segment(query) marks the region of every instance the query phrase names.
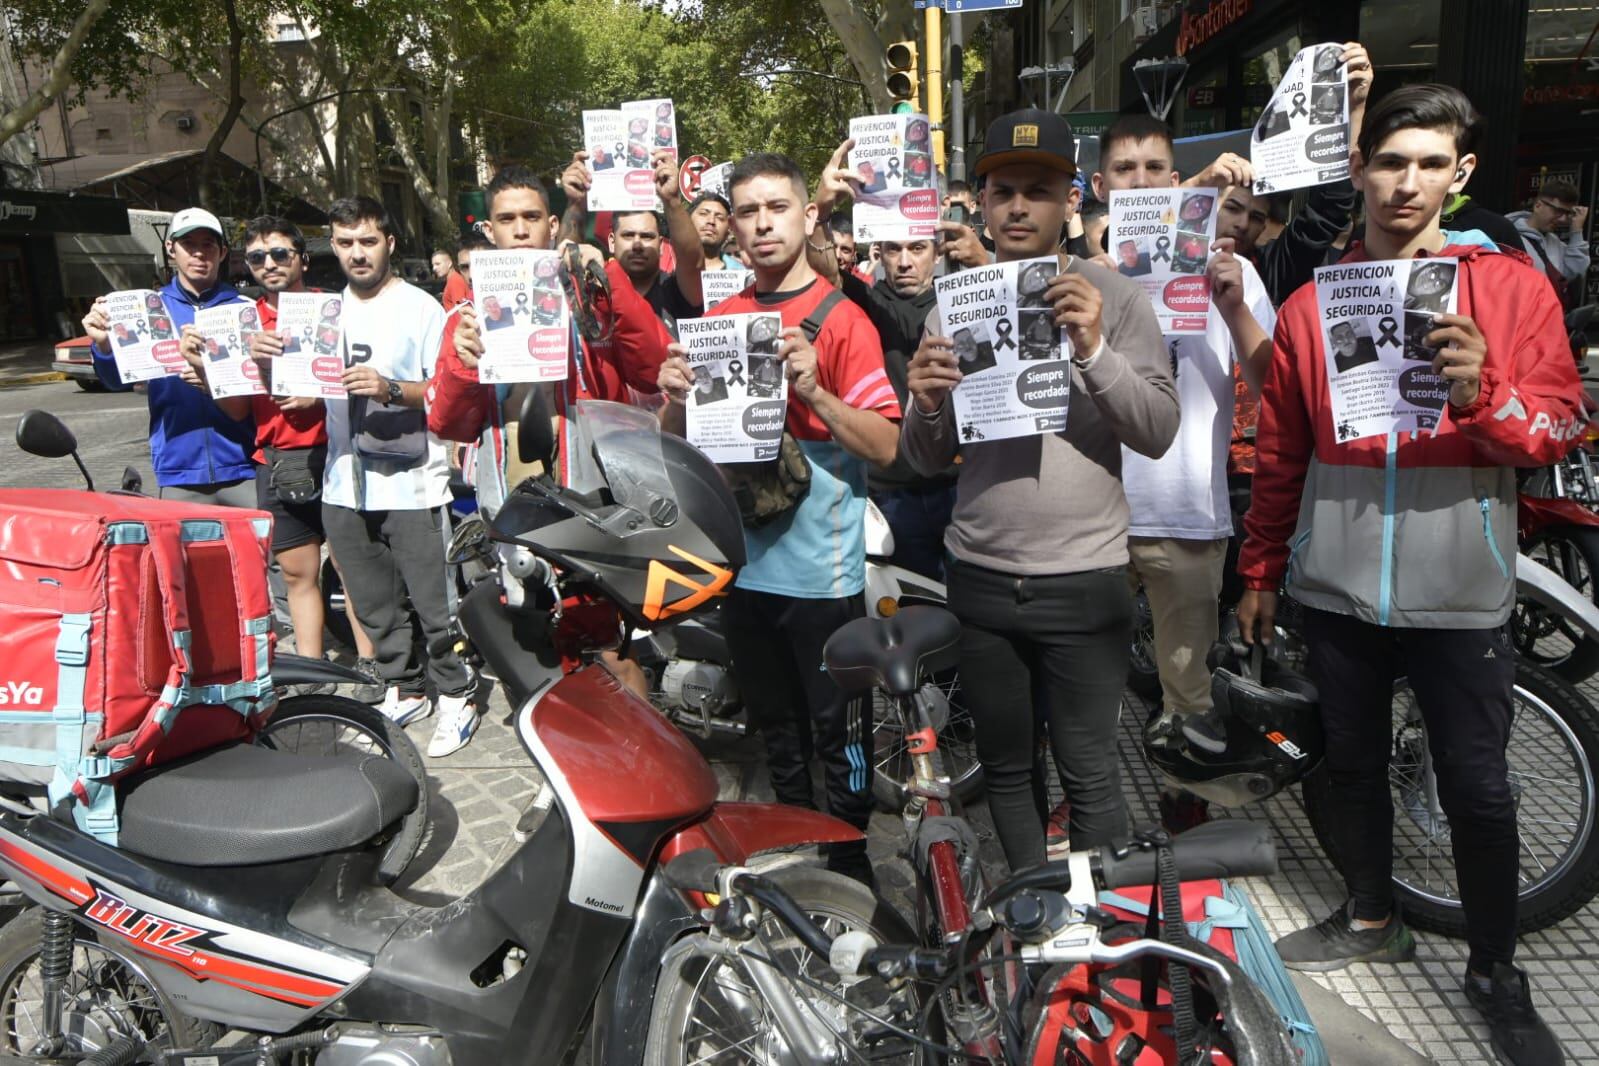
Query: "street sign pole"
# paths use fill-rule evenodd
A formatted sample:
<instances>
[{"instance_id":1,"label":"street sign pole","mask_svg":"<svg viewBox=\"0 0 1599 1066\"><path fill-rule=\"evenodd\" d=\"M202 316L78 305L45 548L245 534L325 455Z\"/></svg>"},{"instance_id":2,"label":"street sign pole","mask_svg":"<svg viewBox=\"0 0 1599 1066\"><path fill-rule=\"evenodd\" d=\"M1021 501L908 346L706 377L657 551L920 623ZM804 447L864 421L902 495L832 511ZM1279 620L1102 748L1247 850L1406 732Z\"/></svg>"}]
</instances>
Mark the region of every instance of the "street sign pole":
<instances>
[{"instance_id":1,"label":"street sign pole","mask_svg":"<svg viewBox=\"0 0 1599 1066\"><path fill-rule=\"evenodd\" d=\"M930 4L925 10L925 43L923 48L927 111L932 128L933 165L936 171L943 171L945 167L945 137L943 128L942 41L941 8Z\"/></svg>"},{"instance_id":2,"label":"street sign pole","mask_svg":"<svg viewBox=\"0 0 1599 1066\"><path fill-rule=\"evenodd\" d=\"M949 107L950 119L950 158L948 176L950 180L966 180L964 95L963 88L963 27L960 13L950 14L950 75L951 79Z\"/></svg>"}]
</instances>

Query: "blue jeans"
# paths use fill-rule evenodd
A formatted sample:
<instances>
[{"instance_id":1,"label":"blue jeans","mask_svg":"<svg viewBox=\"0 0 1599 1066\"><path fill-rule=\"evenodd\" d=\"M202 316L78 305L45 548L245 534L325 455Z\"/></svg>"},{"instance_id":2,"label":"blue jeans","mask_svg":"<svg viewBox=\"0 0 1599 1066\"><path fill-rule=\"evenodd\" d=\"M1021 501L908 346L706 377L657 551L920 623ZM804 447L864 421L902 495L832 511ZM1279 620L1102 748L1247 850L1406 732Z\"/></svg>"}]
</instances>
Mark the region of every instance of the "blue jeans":
<instances>
[{"instance_id":1,"label":"blue jeans","mask_svg":"<svg viewBox=\"0 0 1599 1066\"><path fill-rule=\"evenodd\" d=\"M899 489L871 491L870 497L883 514L893 534L895 548L892 558L894 564L935 580L943 581L944 533L951 520L955 496L954 485L926 490Z\"/></svg>"}]
</instances>

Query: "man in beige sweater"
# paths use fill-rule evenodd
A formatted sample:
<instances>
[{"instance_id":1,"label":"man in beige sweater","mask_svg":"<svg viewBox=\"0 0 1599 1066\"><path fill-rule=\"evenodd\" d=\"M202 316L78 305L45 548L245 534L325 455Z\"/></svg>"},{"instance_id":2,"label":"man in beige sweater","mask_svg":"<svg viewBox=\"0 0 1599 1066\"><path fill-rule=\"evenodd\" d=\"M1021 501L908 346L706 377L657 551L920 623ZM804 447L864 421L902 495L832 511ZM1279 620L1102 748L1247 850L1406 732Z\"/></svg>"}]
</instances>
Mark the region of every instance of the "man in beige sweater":
<instances>
[{"instance_id":1,"label":"man in beige sweater","mask_svg":"<svg viewBox=\"0 0 1599 1066\"><path fill-rule=\"evenodd\" d=\"M913 401L904 415L901 449L914 467L930 475L960 457L955 516L946 536L949 606L963 622L960 670L963 692L978 724L977 747L985 772L996 827L1012 870L1045 859L1043 782L1034 780L1036 721L1045 720L1071 805L1071 841L1082 848L1122 838L1128 828L1116 757L1117 719L1130 651L1132 603L1126 577L1129 512L1121 481L1121 447L1158 458L1175 438L1180 412L1167 354L1153 309L1135 281L1063 255L1061 271L1050 283L1045 297L1071 344L1072 386L1066 429L1036 436L961 444L950 394L962 379L951 340L936 335L936 315L909 368L908 385ZM999 262L1054 255L1063 228L1078 207L1072 131L1064 119L1054 113L1024 109L993 122L976 169Z\"/></svg>"}]
</instances>

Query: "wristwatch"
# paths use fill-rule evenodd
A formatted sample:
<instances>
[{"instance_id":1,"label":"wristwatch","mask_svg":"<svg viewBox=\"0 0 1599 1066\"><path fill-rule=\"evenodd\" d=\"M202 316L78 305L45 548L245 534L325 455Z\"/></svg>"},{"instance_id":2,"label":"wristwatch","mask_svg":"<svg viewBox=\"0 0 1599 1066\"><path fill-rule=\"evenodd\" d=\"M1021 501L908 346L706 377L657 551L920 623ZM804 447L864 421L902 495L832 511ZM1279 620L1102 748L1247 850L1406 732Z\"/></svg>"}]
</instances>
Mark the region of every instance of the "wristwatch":
<instances>
[{"instance_id":1,"label":"wristwatch","mask_svg":"<svg viewBox=\"0 0 1599 1066\"><path fill-rule=\"evenodd\" d=\"M393 381L388 381L387 395L383 402L387 405L399 404L403 400L404 394L400 383Z\"/></svg>"}]
</instances>

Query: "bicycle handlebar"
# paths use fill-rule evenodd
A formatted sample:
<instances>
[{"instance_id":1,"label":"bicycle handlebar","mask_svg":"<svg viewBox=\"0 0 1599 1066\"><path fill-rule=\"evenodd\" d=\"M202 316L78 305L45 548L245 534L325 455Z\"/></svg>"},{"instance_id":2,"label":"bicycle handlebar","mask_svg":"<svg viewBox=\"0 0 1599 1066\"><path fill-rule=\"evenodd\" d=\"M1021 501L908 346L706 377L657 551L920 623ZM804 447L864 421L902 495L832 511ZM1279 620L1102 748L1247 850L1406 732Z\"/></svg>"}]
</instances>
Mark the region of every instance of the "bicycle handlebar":
<instances>
[{"instance_id":1,"label":"bicycle handlebar","mask_svg":"<svg viewBox=\"0 0 1599 1066\"><path fill-rule=\"evenodd\" d=\"M1213 879L1271 875L1278 869L1275 848L1264 825L1235 819L1205 823L1172 839L1172 855L1182 880ZM1107 889L1154 883L1158 878L1154 849L1132 850L1118 856L1116 849L1098 848L1094 862L1099 887Z\"/></svg>"}]
</instances>

